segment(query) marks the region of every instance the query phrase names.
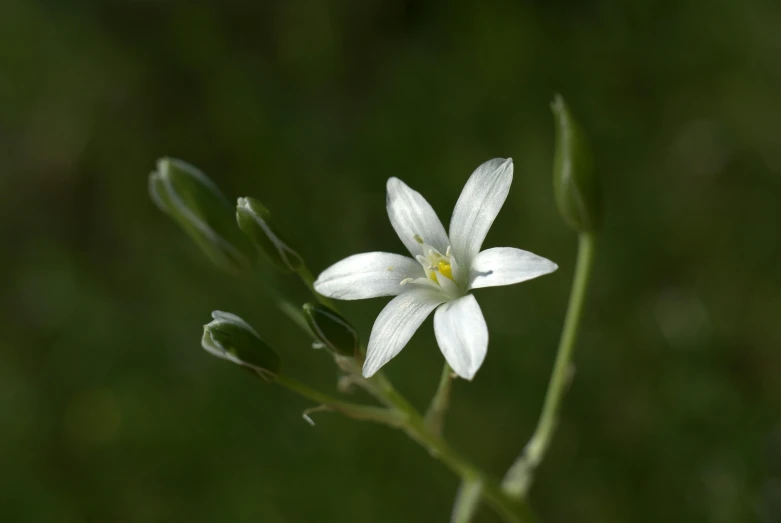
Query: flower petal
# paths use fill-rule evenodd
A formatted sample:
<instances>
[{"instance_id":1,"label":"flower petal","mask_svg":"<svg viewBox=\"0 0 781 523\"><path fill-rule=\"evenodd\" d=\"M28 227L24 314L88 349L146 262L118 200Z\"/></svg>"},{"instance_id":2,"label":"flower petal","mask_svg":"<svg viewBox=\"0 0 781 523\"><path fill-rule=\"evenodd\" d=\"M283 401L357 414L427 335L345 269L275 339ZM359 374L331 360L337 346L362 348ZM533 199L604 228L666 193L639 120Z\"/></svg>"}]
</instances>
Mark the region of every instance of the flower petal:
<instances>
[{"instance_id":1,"label":"flower petal","mask_svg":"<svg viewBox=\"0 0 781 523\"><path fill-rule=\"evenodd\" d=\"M393 177L387 181L387 196L386 207L392 225L401 240L413 256L421 254L420 242L415 239L416 235L422 240L444 253L450 243L444 228L430 204L419 194L397 178Z\"/></svg>"},{"instance_id":2,"label":"flower petal","mask_svg":"<svg viewBox=\"0 0 781 523\"><path fill-rule=\"evenodd\" d=\"M463 293L456 283L452 280L446 276L440 273L437 273L437 281L440 287L445 294L452 298L456 298L464 294Z\"/></svg>"},{"instance_id":3,"label":"flower petal","mask_svg":"<svg viewBox=\"0 0 781 523\"><path fill-rule=\"evenodd\" d=\"M484 163L477 168L467 182L455 206L450 224L450 236L453 252L463 267L470 268L473 259L479 252L486 235L507 197L513 177L513 163L511 158L505 159L497 158Z\"/></svg>"},{"instance_id":4,"label":"flower petal","mask_svg":"<svg viewBox=\"0 0 781 523\"><path fill-rule=\"evenodd\" d=\"M367 356L363 368L363 376L368 378L375 374L381 367L400 352L422 323L435 308L448 299L441 291L425 288L413 288L391 300L381 312L374 323L367 348Z\"/></svg>"},{"instance_id":5,"label":"flower petal","mask_svg":"<svg viewBox=\"0 0 781 523\"><path fill-rule=\"evenodd\" d=\"M488 249L479 253L474 259L469 277L469 289L509 285L535 278L555 271L558 267L554 262L524 250L506 247Z\"/></svg>"},{"instance_id":6,"label":"flower petal","mask_svg":"<svg viewBox=\"0 0 781 523\"><path fill-rule=\"evenodd\" d=\"M459 263L455 256L450 257L451 271L453 279L458 285L463 287L466 286L467 280L468 275L464 269Z\"/></svg>"},{"instance_id":7,"label":"flower petal","mask_svg":"<svg viewBox=\"0 0 781 523\"><path fill-rule=\"evenodd\" d=\"M480 308L474 296L470 294L449 302L440 307L435 313L434 324L437 342L446 360L452 369L461 377L468 380L472 379L484 360L487 351L488 339L488 330Z\"/></svg>"},{"instance_id":8,"label":"flower petal","mask_svg":"<svg viewBox=\"0 0 781 523\"><path fill-rule=\"evenodd\" d=\"M425 277L424 271L418 262L408 257L397 254L378 252L373 252L353 255L338 262L322 272L314 283L315 290L322 295L332 298L346 300L353 300L397 295L406 289L400 284L403 279Z\"/></svg>"}]
</instances>

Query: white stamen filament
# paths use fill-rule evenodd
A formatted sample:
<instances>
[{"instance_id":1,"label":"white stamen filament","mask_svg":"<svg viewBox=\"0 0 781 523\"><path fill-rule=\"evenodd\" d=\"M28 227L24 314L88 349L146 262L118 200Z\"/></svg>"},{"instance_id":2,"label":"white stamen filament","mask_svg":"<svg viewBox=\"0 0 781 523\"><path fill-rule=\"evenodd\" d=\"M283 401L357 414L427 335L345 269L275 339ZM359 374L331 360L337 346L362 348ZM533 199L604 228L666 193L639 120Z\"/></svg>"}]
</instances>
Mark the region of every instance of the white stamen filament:
<instances>
[{"instance_id":1,"label":"white stamen filament","mask_svg":"<svg viewBox=\"0 0 781 523\"><path fill-rule=\"evenodd\" d=\"M415 256L415 259L419 262L425 273L425 278L407 278L401 281L399 285L405 285L411 283L425 285L440 289L452 298L464 295L459 286L455 281L452 274L452 267L456 265L456 261L453 256L451 245L448 246L444 255L434 247L426 243L421 236L416 234L414 237L416 242L420 244L422 253Z\"/></svg>"}]
</instances>

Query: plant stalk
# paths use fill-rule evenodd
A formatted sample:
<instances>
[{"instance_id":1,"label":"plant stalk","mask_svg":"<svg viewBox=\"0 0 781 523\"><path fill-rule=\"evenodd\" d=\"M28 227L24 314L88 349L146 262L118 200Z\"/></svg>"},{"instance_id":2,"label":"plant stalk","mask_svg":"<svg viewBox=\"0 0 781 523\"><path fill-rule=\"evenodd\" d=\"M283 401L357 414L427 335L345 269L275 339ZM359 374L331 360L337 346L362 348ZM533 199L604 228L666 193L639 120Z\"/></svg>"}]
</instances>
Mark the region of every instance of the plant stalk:
<instances>
[{"instance_id":1,"label":"plant stalk","mask_svg":"<svg viewBox=\"0 0 781 523\"><path fill-rule=\"evenodd\" d=\"M453 380L453 372L447 362L445 362L443 368L438 387L424 418L427 426L432 433L441 434L443 428L445 415L449 406Z\"/></svg>"},{"instance_id":2,"label":"plant stalk","mask_svg":"<svg viewBox=\"0 0 781 523\"><path fill-rule=\"evenodd\" d=\"M364 406L342 401L299 382L283 374L279 374L274 382L287 388L293 392L352 418L384 424L402 430L415 441L428 450L429 454L442 462L460 477L480 481L482 486L482 496L504 519L508 523L536 523L536 518L526 503L518 499L514 499L503 492L498 482L470 463L453 449L442 437L430 431L421 415L392 386L385 377L378 385L377 392L382 394L390 408Z\"/></svg>"},{"instance_id":3,"label":"plant stalk","mask_svg":"<svg viewBox=\"0 0 781 523\"><path fill-rule=\"evenodd\" d=\"M315 277L304 263L296 272L299 277L315 298L322 304L332 309L337 310L336 306L332 300L316 292L314 287Z\"/></svg>"},{"instance_id":4,"label":"plant stalk","mask_svg":"<svg viewBox=\"0 0 781 523\"><path fill-rule=\"evenodd\" d=\"M327 407L331 410L338 412L354 419L370 421L395 427L402 427L405 421L405 413L392 409L361 405L343 401L312 388L284 374L278 374L274 382L301 396Z\"/></svg>"},{"instance_id":5,"label":"plant stalk","mask_svg":"<svg viewBox=\"0 0 781 523\"><path fill-rule=\"evenodd\" d=\"M578 251L575 272L566 315L554 366L549 383L542 411L533 435L520 455L509 469L502 483L503 490L512 497L520 499L525 496L533 480L535 470L546 454L558 421L563 397L573 376L574 368L571 362L578 331L594 256L595 240L593 233L581 233L579 237Z\"/></svg>"}]
</instances>

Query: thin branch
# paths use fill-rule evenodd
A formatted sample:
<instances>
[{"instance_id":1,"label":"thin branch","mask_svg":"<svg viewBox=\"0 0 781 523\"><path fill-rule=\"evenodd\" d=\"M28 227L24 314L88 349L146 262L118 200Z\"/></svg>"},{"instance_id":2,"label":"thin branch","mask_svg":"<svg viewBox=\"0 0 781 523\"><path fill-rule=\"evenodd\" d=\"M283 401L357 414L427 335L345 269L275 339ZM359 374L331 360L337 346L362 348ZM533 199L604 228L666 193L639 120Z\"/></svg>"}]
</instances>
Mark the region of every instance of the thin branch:
<instances>
[{"instance_id":1,"label":"thin branch","mask_svg":"<svg viewBox=\"0 0 781 523\"><path fill-rule=\"evenodd\" d=\"M406 420L406 414L397 410L380 407L366 406L343 401L321 392L283 374L278 374L274 382L297 394L329 408L329 409L354 419L374 422L397 428L403 426Z\"/></svg>"},{"instance_id":2,"label":"thin branch","mask_svg":"<svg viewBox=\"0 0 781 523\"><path fill-rule=\"evenodd\" d=\"M442 433L444 420L450 401L450 396L453 380L455 376L447 362L445 361L437 390L425 415L425 422L428 429L432 432L438 435Z\"/></svg>"},{"instance_id":3,"label":"thin branch","mask_svg":"<svg viewBox=\"0 0 781 523\"><path fill-rule=\"evenodd\" d=\"M594 235L587 233L582 233L579 238L579 245L575 272L569 302L556 359L538 424L533 435L520 455L509 469L502 483L503 490L515 498L524 498L532 482L535 470L544 457L549 446L558 421L563 396L572 378L574 368L571 362L583 307L594 255Z\"/></svg>"}]
</instances>

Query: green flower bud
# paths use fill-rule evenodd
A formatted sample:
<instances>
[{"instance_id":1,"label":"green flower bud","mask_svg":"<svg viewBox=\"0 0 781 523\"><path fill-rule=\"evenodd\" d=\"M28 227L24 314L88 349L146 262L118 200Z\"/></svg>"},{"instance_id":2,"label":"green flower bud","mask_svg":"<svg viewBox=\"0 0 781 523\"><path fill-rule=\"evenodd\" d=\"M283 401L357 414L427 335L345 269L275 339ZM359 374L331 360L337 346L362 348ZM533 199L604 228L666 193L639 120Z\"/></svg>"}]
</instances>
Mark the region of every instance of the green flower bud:
<instances>
[{"instance_id":1,"label":"green flower bud","mask_svg":"<svg viewBox=\"0 0 781 523\"><path fill-rule=\"evenodd\" d=\"M234 314L215 310L212 314L213 321L205 325L202 340L202 347L211 354L254 371L262 378L268 381L273 381L280 368L280 359L277 353L263 341L257 332L241 318Z\"/></svg>"},{"instance_id":2,"label":"green flower bud","mask_svg":"<svg viewBox=\"0 0 781 523\"><path fill-rule=\"evenodd\" d=\"M590 232L598 227L601 216L601 193L598 180L594 172L593 161L587 139L581 127L571 113L563 97L557 95L551 105L555 126L555 147L553 173L555 198L560 212L569 226L579 232Z\"/></svg>"},{"instance_id":3,"label":"green flower bud","mask_svg":"<svg viewBox=\"0 0 781 523\"><path fill-rule=\"evenodd\" d=\"M154 203L180 225L183 230L196 242L207 256L219 267L231 273L237 273L248 270L254 262L256 254L252 246L236 226L233 218L231 205L212 180L195 167L176 159L164 158L158 161L158 170L149 175L149 192Z\"/></svg>"},{"instance_id":4,"label":"green flower bud","mask_svg":"<svg viewBox=\"0 0 781 523\"><path fill-rule=\"evenodd\" d=\"M310 328L317 338L332 352L345 356L354 357L358 349L358 334L352 325L338 313L326 306L315 303L308 303L303 306L304 315Z\"/></svg>"},{"instance_id":5,"label":"green flower bud","mask_svg":"<svg viewBox=\"0 0 781 523\"><path fill-rule=\"evenodd\" d=\"M296 251L290 248L282 238L273 224L270 213L257 199L247 197L238 199L236 217L239 227L268 258L275 266L284 271L297 272L303 265L303 261Z\"/></svg>"}]
</instances>

